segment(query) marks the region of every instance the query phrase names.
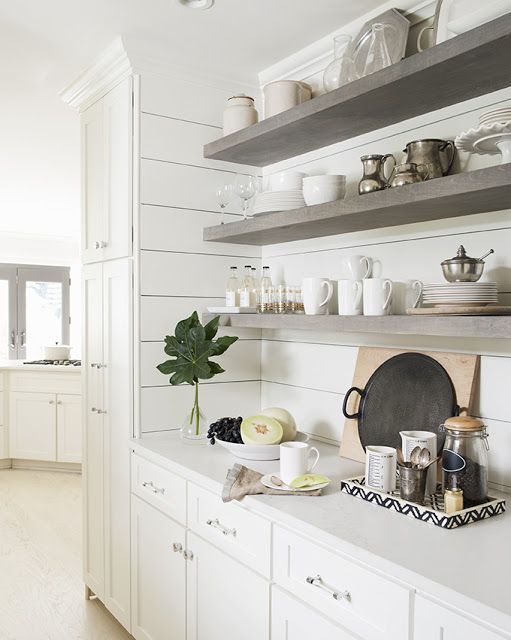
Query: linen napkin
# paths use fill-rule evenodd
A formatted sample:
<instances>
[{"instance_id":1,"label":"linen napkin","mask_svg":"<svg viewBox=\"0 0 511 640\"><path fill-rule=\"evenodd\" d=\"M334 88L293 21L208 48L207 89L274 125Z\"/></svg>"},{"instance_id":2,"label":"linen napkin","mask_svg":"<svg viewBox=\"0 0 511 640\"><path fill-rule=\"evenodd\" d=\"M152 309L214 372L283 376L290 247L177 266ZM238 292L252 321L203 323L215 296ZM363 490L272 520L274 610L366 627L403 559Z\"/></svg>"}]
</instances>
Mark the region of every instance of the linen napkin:
<instances>
[{"instance_id":1,"label":"linen napkin","mask_svg":"<svg viewBox=\"0 0 511 640\"><path fill-rule=\"evenodd\" d=\"M321 489L312 490L308 491L278 490L271 489L262 484L260 480L263 474L237 463L228 472L224 485L222 493L222 498L223 502L229 502L233 500L241 501L246 495L255 495L259 494L276 495L318 496L322 493Z\"/></svg>"}]
</instances>

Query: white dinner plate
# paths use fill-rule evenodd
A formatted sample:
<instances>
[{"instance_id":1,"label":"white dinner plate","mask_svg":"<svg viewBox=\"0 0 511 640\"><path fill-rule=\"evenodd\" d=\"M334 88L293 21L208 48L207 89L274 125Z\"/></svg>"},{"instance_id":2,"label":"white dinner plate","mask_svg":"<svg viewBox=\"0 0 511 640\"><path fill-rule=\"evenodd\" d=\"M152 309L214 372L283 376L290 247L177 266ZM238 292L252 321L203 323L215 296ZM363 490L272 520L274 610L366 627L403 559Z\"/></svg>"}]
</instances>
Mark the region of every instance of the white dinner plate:
<instances>
[{"instance_id":1,"label":"white dinner plate","mask_svg":"<svg viewBox=\"0 0 511 640\"><path fill-rule=\"evenodd\" d=\"M280 476L276 473L272 474L268 474L264 475L261 479L261 483L268 488L281 491L291 491L307 493L307 492L314 491L321 489L329 485L330 481L322 483L309 487L298 489L289 486L285 484L279 485L274 484L271 479L273 475L278 478Z\"/></svg>"},{"instance_id":2,"label":"white dinner plate","mask_svg":"<svg viewBox=\"0 0 511 640\"><path fill-rule=\"evenodd\" d=\"M278 460L280 457L280 445L250 445L226 442L216 438L216 442L226 449L235 456L242 459L264 461ZM302 442L309 442L309 436L302 432L298 431L295 438L295 441Z\"/></svg>"}]
</instances>

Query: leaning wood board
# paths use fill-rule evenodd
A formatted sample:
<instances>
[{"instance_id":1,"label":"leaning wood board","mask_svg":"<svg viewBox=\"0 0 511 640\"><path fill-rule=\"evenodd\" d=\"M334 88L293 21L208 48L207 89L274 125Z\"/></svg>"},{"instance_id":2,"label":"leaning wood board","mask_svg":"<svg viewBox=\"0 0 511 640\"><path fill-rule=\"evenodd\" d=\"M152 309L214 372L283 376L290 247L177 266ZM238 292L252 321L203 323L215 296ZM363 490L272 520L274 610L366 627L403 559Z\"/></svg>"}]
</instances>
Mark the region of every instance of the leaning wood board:
<instances>
[{"instance_id":1,"label":"leaning wood board","mask_svg":"<svg viewBox=\"0 0 511 640\"><path fill-rule=\"evenodd\" d=\"M462 412L471 413L475 384L479 366L479 355L436 352L427 352L414 350L414 352L423 353L437 360L445 369L450 376L455 389L457 402ZM375 370L388 359L396 355L407 352L408 350L361 347L359 350L352 385L364 390L369 379ZM357 419L345 419L344 430L340 450L340 456L361 462L365 462L365 453L359 438ZM348 407L349 413L357 413L360 397L356 394L352 394L353 399ZM413 425L409 425L409 429L413 430Z\"/></svg>"},{"instance_id":2,"label":"leaning wood board","mask_svg":"<svg viewBox=\"0 0 511 640\"><path fill-rule=\"evenodd\" d=\"M490 305L486 306L440 305L435 307L407 309L407 314L411 315L436 316L488 316L511 315L511 306L506 306Z\"/></svg>"}]
</instances>

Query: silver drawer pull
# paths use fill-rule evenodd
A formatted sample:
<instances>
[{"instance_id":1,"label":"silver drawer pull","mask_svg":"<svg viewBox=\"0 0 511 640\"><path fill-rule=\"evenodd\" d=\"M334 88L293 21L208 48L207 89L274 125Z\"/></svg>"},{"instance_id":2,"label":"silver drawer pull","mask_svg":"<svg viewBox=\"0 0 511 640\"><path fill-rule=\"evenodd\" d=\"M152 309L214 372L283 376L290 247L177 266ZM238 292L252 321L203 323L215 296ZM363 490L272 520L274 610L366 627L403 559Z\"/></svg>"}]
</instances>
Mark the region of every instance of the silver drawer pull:
<instances>
[{"instance_id":1,"label":"silver drawer pull","mask_svg":"<svg viewBox=\"0 0 511 640\"><path fill-rule=\"evenodd\" d=\"M234 528L231 529L226 527L223 524L222 525L218 519L212 520L210 519L206 521L206 524L215 528L219 530L224 534L222 535L232 535L234 538L236 535L236 529Z\"/></svg>"},{"instance_id":2,"label":"silver drawer pull","mask_svg":"<svg viewBox=\"0 0 511 640\"><path fill-rule=\"evenodd\" d=\"M142 481L142 486L149 489L150 490L155 494L162 494L162 496L165 492L165 488L160 488L154 485L152 481L144 481L143 483Z\"/></svg>"},{"instance_id":3,"label":"silver drawer pull","mask_svg":"<svg viewBox=\"0 0 511 640\"><path fill-rule=\"evenodd\" d=\"M184 550L183 555L184 559L192 561L194 558L194 556L193 551L189 550Z\"/></svg>"},{"instance_id":4,"label":"silver drawer pull","mask_svg":"<svg viewBox=\"0 0 511 640\"><path fill-rule=\"evenodd\" d=\"M305 579L307 583L322 589L332 596L336 600L343 600L351 601L351 595L349 591L345 591L339 592L332 589L325 584L323 580L318 573L315 577L309 576Z\"/></svg>"},{"instance_id":5,"label":"silver drawer pull","mask_svg":"<svg viewBox=\"0 0 511 640\"><path fill-rule=\"evenodd\" d=\"M183 551L183 547L181 543L174 543L173 542L172 547L173 552L178 553L182 553Z\"/></svg>"}]
</instances>

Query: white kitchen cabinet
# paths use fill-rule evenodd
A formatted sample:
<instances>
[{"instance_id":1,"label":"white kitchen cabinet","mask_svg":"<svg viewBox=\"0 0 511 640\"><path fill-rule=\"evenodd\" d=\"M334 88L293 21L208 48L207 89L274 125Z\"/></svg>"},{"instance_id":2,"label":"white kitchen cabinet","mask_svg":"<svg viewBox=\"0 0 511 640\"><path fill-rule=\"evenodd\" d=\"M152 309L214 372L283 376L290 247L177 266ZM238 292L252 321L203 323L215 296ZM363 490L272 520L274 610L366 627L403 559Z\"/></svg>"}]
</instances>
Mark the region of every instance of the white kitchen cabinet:
<instances>
[{"instance_id":1,"label":"white kitchen cabinet","mask_svg":"<svg viewBox=\"0 0 511 640\"><path fill-rule=\"evenodd\" d=\"M55 461L57 452L56 445L57 438L56 427L56 394L12 391L9 396L9 435L10 439L9 454L11 458L46 461Z\"/></svg>"},{"instance_id":2,"label":"white kitchen cabinet","mask_svg":"<svg viewBox=\"0 0 511 640\"><path fill-rule=\"evenodd\" d=\"M187 640L224 640L229 639L258 640L269 640L269 617L270 587L269 582L189 531L187 545L189 557L187 564Z\"/></svg>"},{"instance_id":3,"label":"white kitchen cabinet","mask_svg":"<svg viewBox=\"0 0 511 640\"><path fill-rule=\"evenodd\" d=\"M509 635L502 635L459 614L418 595L415 599L414 628L414 640L501 640Z\"/></svg>"},{"instance_id":4,"label":"white kitchen cabinet","mask_svg":"<svg viewBox=\"0 0 511 640\"><path fill-rule=\"evenodd\" d=\"M132 635L138 640L186 640L186 562L183 554L186 546L186 528L136 496L132 496L132 510L131 515L132 531Z\"/></svg>"},{"instance_id":5,"label":"white kitchen cabinet","mask_svg":"<svg viewBox=\"0 0 511 640\"><path fill-rule=\"evenodd\" d=\"M57 394L56 457L57 462L81 463L82 457L82 402L80 396L68 394Z\"/></svg>"},{"instance_id":6,"label":"white kitchen cabinet","mask_svg":"<svg viewBox=\"0 0 511 640\"><path fill-rule=\"evenodd\" d=\"M272 587L271 617L271 640L310 640L310 638L317 638L321 640L355 640L355 637L300 601L296 599L277 587Z\"/></svg>"},{"instance_id":7,"label":"white kitchen cabinet","mask_svg":"<svg viewBox=\"0 0 511 640\"><path fill-rule=\"evenodd\" d=\"M131 195L132 173L132 78L126 78L110 92L83 112L81 117L82 159L82 258L84 263L89 263L130 256L132 252L132 200Z\"/></svg>"},{"instance_id":8,"label":"white kitchen cabinet","mask_svg":"<svg viewBox=\"0 0 511 640\"><path fill-rule=\"evenodd\" d=\"M84 571L86 584L103 602L110 611L126 628L130 629L130 506L129 439L133 433L132 313L132 264L130 258L85 266L83 271L84 337L83 341L84 393L84 485L85 489L84 512Z\"/></svg>"}]
</instances>

